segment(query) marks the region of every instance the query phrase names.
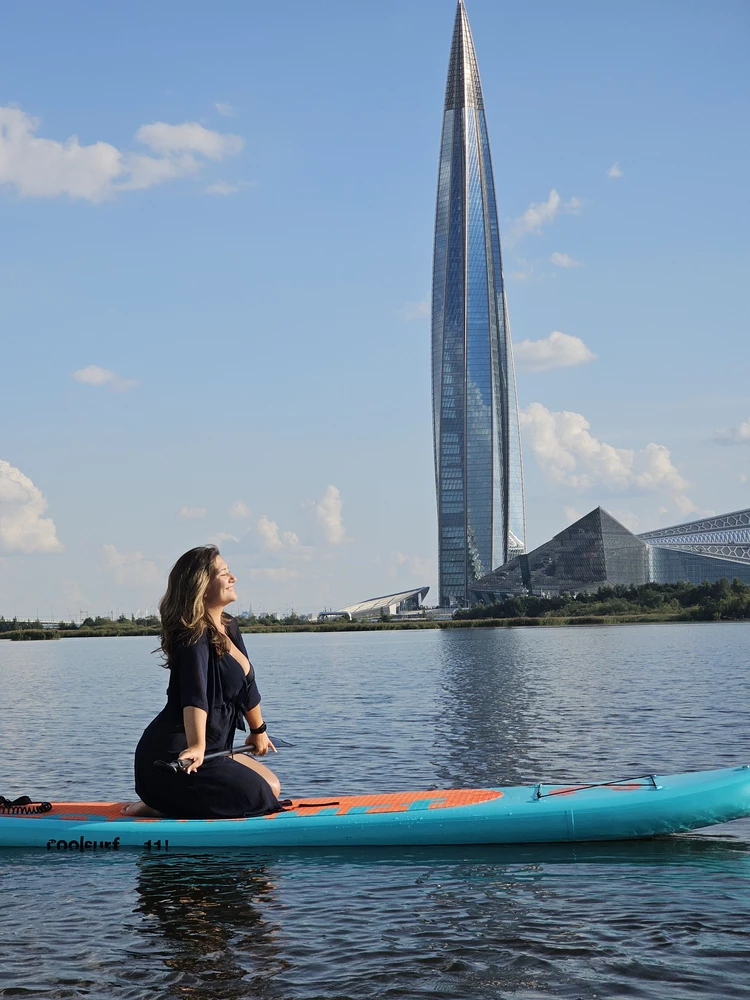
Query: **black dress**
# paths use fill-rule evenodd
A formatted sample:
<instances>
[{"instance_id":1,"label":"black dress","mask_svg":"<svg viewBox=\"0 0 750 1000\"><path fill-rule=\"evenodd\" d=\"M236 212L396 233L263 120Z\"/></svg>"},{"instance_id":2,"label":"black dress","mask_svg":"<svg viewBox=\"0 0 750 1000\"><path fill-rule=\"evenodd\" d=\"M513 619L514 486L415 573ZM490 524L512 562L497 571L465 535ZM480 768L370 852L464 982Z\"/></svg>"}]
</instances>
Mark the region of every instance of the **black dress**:
<instances>
[{"instance_id":1,"label":"black dress","mask_svg":"<svg viewBox=\"0 0 750 1000\"><path fill-rule=\"evenodd\" d=\"M231 749L236 728L245 729L244 714L261 702L252 666L246 676L241 666L229 653L218 655L205 633L194 645L178 647L169 659L170 674L166 706L144 731L135 753L135 783L137 793L144 803L172 818L231 818L268 813L279 809L278 801L268 783L254 770L231 758L218 758L204 762L192 775L154 767L155 760L174 761L188 745L183 720L183 709L191 705L207 712L206 753ZM247 656L243 640L235 618L227 622L227 631L235 645Z\"/></svg>"}]
</instances>

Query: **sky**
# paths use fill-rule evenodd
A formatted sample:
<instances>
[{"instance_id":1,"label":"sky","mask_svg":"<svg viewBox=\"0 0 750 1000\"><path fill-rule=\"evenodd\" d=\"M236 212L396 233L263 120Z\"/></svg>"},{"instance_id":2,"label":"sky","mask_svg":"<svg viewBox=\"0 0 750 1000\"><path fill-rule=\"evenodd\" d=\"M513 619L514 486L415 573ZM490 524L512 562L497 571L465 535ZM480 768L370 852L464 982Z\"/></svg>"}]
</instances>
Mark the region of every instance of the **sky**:
<instances>
[{"instance_id":1,"label":"sky","mask_svg":"<svg viewBox=\"0 0 750 1000\"><path fill-rule=\"evenodd\" d=\"M153 611L175 558L191 546L215 541L238 578L239 610L312 612L426 584L436 602L437 544L431 416L429 303L437 159L455 0L288 0L103 4L89 0L9 0L0 16L0 615L52 619ZM750 506L750 389L748 385L749 6L745 0L578 0L513 4L500 0L466 0L482 78L492 150L521 413L529 549L600 504L635 531Z\"/></svg>"}]
</instances>

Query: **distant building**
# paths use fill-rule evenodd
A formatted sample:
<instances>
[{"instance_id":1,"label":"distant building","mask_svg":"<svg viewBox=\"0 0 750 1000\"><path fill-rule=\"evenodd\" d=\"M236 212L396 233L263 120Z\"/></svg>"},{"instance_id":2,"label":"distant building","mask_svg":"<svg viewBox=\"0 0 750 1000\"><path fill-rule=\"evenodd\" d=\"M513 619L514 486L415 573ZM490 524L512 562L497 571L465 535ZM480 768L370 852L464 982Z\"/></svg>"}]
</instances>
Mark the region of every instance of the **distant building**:
<instances>
[{"instance_id":1,"label":"distant building","mask_svg":"<svg viewBox=\"0 0 750 1000\"><path fill-rule=\"evenodd\" d=\"M318 619L326 617L345 617L351 619L372 619L379 618L384 615L395 616L406 615L420 611L420 603L429 591L429 587L423 587L407 591L371 599L351 605L334 612L328 611L319 613Z\"/></svg>"},{"instance_id":2,"label":"distant building","mask_svg":"<svg viewBox=\"0 0 750 1000\"><path fill-rule=\"evenodd\" d=\"M750 563L750 508L726 514L711 516L703 519L643 533L638 536L652 546L689 551Z\"/></svg>"},{"instance_id":3,"label":"distant building","mask_svg":"<svg viewBox=\"0 0 750 1000\"><path fill-rule=\"evenodd\" d=\"M470 588L474 601L488 603L521 594L555 596L563 592L594 591L606 585L641 585L646 583L713 582L726 578L750 583L750 509L637 535L631 532L600 506L528 554L521 554L475 582Z\"/></svg>"},{"instance_id":4,"label":"distant building","mask_svg":"<svg viewBox=\"0 0 750 1000\"><path fill-rule=\"evenodd\" d=\"M474 47L463 0L458 0L446 89L438 183L434 244L432 300L432 384L434 451L438 517L439 603L443 608L470 603L470 589L476 579L525 550L524 504L518 408L510 331L503 279L498 217L485 109Z\"/></svg>"}]
</instances>

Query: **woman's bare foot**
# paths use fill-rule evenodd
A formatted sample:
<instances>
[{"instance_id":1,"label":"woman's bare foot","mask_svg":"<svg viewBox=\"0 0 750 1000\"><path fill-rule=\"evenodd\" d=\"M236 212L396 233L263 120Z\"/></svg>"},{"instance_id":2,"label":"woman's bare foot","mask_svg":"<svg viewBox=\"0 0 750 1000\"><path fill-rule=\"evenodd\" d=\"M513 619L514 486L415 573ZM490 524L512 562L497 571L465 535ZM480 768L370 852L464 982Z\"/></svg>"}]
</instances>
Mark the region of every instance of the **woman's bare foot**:
<instances>
[{"instance_id":1,"label":"woman's bare foot","mask_svg":"<svg viewBox=\"0 0 750 1000\"><path fill-rule=\"evenodd\" d=\"M126 816L139 817L163 818L164 814L150 807L143 802L139 800L137 802L129 803L123 806L120 813Z\"/></svg>"}]
</instances>

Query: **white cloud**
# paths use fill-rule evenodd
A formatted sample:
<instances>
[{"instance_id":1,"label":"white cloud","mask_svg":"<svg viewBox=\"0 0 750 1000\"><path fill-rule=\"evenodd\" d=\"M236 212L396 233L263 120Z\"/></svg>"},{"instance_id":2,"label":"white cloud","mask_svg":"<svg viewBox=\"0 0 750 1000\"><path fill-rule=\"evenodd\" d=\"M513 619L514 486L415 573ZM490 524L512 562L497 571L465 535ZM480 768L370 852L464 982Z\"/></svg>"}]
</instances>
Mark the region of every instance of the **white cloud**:
<instances>
[{"instance_id":1,"label":"white cloud","mask_svg":"<svg viewBox=\"0 0 750 1000\"><path fill-rule=\"evenodd\" d=\"M279 551L299 546L299 538L294 532L290 531L280 532L278 523L269 519L264 513L259 519L257 523L257 528L263 548L269 551Z\"/></svg>"},{"instance_id":2,"label":"white cloud","mask_svg":"<svg viewBox=\"0 0 750 1000\"><path fill-rule=\"evenodd\" d=\"M222 181L219 181L210 185L206 189L206 193L214 195L225 196L235 193L239 190L239 186Z\"/></svg>"},{"instance_id":3,"label":"white cloud","mask_svg":"<svg viewBox=\"0 0 750 1000\"><path fill-rule=\"evenodd\" d=\"M750 444L750 418L742 422L735 428L717 430L714 434L714 440L718 443L728 445L735 445Z\"/></svg>"},{"instance_id":4,"label":"white cloud","mask_svg":"<svg viewBox=\"0 0 750 1000\"><path fill-rule=\"evenodd\" d=\"M747 482L748 480L748 475L743 473L740 473L738 479L739 477L739 482L743 484Z\"/></svg>"},{"instance_id":5,"label":"white cloud","mask_svg":"<svg viewBox=\"0 0 750 1000\"><path fill-rule=\"evenodd\" d=\"M63 547L57 538L56 527L52 519L43 517L48 505L42 493L26 475L6 461L0 460L0 551L7 553L40 553L61 551Z\"/></svg>"},{"instance_id":6,"label":"white cloud","mask_svg":"<svg viewBox=\"0 0 750 1000\"><path fill-rule=\"evenodd\" d=\"M218 102L214 102L214 106L220 115L224 117L230 117L234 115L234 108L229 103L217 101Z\"/></svg>"},{"instance_id":7,"label":"white cloud","mask_svg":"<svg viewBox=\"0 0 750 1000\"><path fill-rule=\"evenodd\" d=\"M141 126L136 133L137 140L162 156L169 156L181 153L196 153L212 160L222 160L225 156L239 153L243 145L243 139L236 135L219 133L208 129L196 122L187 122L177 125L173 125L162 122L157 122Z\"/></svg>"},{"instance_id":8,"label":"white cloud","mask_svg":"<svg viewBox=\"0 0 750 1000\"><path fill-rule=\"evenodd\" d=\"M537 371L560 367L569 367L589 362L597 358L580 338L554 330L547 338L537 341L524 340L514 346L514 357L519 365L530 370Z\"/></svg>"},{"instance_id":9,"label":"white cloud","mask_svg":"<svg viewBox=\"0 0 750 1000\"><path fill-rule=\"evenodd\" d=\"M431 306L429 300L426 298L418 302L412 301L407 301L400 311L405 320L417 320L429 317L431 313Z\"/></svg>"},{"instance_id":10,"label":"white cloud","mask_svg":"<svg viewBox=\"0 0 750 1000\"><path fill-rule=\"evenodd\" d=\"M612 516L631 531L636 533L641 525L641 518L631 510L615 510L610 511Z\"/></svg>"},{"instance_id":11,"label":"white cloud","mask_svg":"<svg viewBox=\"0 0 750 1000\"><path fill-rule=\"evenodd\" d=\"M549 259L555 265L562 268L573 268L582 266L582 263L565 253L559 252L553 252Z\"/></svg>"},{"instance_id":12,"label":"white cloud","mask_svg":"<svg viewBox=\"0 0 750 1000\"><path fill-rule=\"evenodd\" d=\"M140 551L135 551L128 553L121 552L112 544L104 544L101 549L106 567L112 570L116 583L123 586L143 588L151 587L160 581L161 575L156 565L153 561L146 559Z\"/></svg>"},{"instance_id":13,"label":"white cloud","mask_svg":"<svg viewBox=\"0 0 750 1000\"><path fill-rule=\"evenodd\" d=\"M546 202L532 203L519 218L515 220L511 228L510 238L513 242L527 233L540 233L543 227L551 222L559 215L560 211L575 214L580 210L582 203L578 197L572 197L568 202L563 202L558 192L552 188Z\"/></svg>"},{"instance_id":14,"label":"white cloud","mask_svg":"<svg viewBox=\"0 0 750 1000\"><path fill-rule=\"evenodd\" d=\"M231 533L224 532L220 532L212 537L211 541L218 546L227 541L235 542L235 543L239 542L239 538Z\"/></svg>"},{"instance_id":15,"label":"white cloud","mask_svg":"<svg viewBox=\"0 0 750 1000\"><path fill-rule=\"evenodd\" d=\"M346 538L346 530L342 518L342 501L339 490L334 485L329 485L320 501L313 503L315 514L318 521L323 527L326 539L330 544L340 544Z\"/></svg>"},{"instance_id":16,"label":"white cloud","mask_svg":"<svg viewBox=\"0 0 750 1000\"><path fill-rule=\"evenodd\" d=\"M228 512L230 517L235 520L243 520L251 517L251 511L243 501L237 499L230 507Z\"/></svg>"},{"instance_id":17,"label":"white cloud","mask_svg":"<svg viewBox=\"0 0 750 1000\"><path fill-rule=\"evenodd\" d=\"M583 515L575 508L571 506L564 506L563 508L564 514L570 525L580 519Z\"/></svg>"},{"instance_id":18,"label":"white cloud","mask_svg":"<svg viewBox=\"0 0 750 1000\"><path fill-rule=\"evenodd\" d=\"M125 380L116 375L116 373L110 370L102 368L96 365L89 365L73 372L71 377L75 380L82 383L97 386L108 384L112 388L119 391L124 391L131 388L137 384L135 380Z\"/></svg>"},{"instance_id":19,"label":"white cloud","mask_svg":"<svg viewBox=\"0 0 750 1000\"><path fill-rule=\"evenodd\" d=\"M416 585L420 586L429 584L436 573L437 568L435 560L419 556L409 556L397 551L392 559L401 576L409 576Z\"/></svg>"},{"instance_id":20,"label":"white cloud","mask_svg":"<svg viewBox=\"0 0 750 1000\"><path fill-rule=\"evenodd\" d=\"M607 176L614 179L620 178L624 175L620 167L619 162L614 162L607 172Z\"/></svg>"},{"instance_id":21,"label":"white cloud","mask_svg":"<svg viewBox=\"0 0 750 1000\"><path fill-rule=\"evenodd\" d=\"M238 152L244 143L239 136L214 132L195 122L172 125L161 122L140 126L135 138L160 155L156 157L123 151L111 144L101 141L83 146L75 135L62 142L35 135L41 122L17 108L2 106L0 110L0 185L9 184L23 197L47 198L62 195L98 203L120 191L146 188L165 181L199 172L203 163L197 157L218 160Z\"/></svg>"},{"instance_id":22,"label":"white cloud","mask_svg":"<svg viewBox=\"0 0 750 1000\"><path fill-rule=\"evenodd\" d=\"M672 463L669 451L665 446L651 442L639 450L618 448L600 441L589 432L590 424L582 414L568 411L552 412L539 403L533 403L519 414L525 437L542 469L553 482L579 490L586 490L594 486L603 486L615 493L633 492L660 493L683 513L698 511L697 507L685 494L688 484Z\"/></svg>"},{"instance_id":23,"label":"white cloud","mask_svg":"<svg viewBox=\"0 0 750 1000\"><path fill-rule=\"evenodd\" d=\"M200 519L206 516L208 510L204 507L195 507L183 506L179 512L179 517L184 520Z\"/></svg>"},{"instance_id":24,"label":"white cloud","mask_svg":"<svg viewBox=\"0 0 750 1000\"><path fill-rule=\"evenodd\" d=\"M525 281L533 277L535 269L535 265L533 261L532 262L519 258L516 262L517 266L515 270L511 271L508 276L511 280L520 282Z\"/></svg>"}]
</instances>

